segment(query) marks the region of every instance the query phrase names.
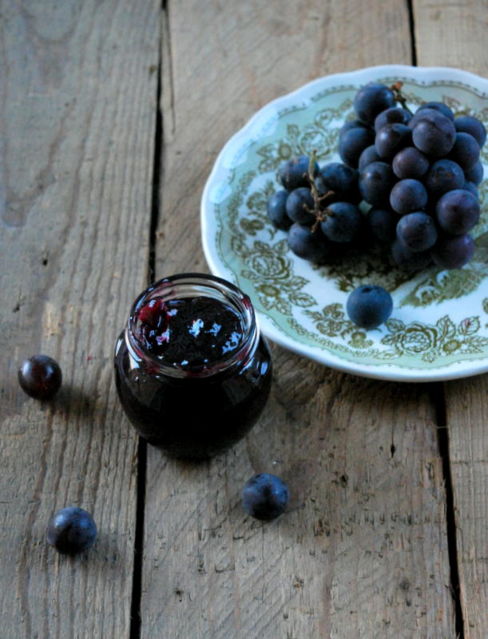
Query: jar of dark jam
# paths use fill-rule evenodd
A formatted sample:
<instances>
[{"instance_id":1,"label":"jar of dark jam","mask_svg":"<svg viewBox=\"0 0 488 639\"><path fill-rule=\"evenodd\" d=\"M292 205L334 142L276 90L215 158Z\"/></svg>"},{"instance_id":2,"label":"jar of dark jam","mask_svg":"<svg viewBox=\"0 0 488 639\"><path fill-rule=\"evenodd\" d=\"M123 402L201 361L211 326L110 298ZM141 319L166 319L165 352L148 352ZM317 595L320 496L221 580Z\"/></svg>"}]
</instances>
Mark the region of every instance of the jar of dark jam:
<instances>
[{"instance_id":1,"label":"jar of dark jam","mask_svg":"<svg viewBox=\"0 0 488 639\"><path fill-rule=\"evenodd\" d=\"M214 276L190 273L171 276L157 282L141 294L134 303L125 329L118 338L115 349L115 371L118 394L126 414L138 433L150 443L160 447L171 456L194 459L211 457L233 445L249 431L259 417L269 394L272 371L270 352L258 329L253 308L249 298L232 284Z\"/></svg>"}]
</instances>

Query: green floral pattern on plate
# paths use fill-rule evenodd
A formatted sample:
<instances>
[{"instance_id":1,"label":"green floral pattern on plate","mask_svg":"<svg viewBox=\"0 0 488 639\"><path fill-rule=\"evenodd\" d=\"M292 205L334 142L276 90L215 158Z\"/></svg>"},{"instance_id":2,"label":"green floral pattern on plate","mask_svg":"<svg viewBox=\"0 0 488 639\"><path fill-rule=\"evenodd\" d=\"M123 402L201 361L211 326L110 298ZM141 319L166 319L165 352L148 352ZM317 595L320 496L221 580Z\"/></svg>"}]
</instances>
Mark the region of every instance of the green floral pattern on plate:
<instances>
[{"instance_id":1,"label":"green floral pattern on plate","mask_svg":"<svg viewBox=\"0 0 488 639\"><path fill-rule=\"evenodd\" d=\"M413 277L391 266L382 255L353 255L341 263L327 267L315 267L288 252L286 234L273 228L266 216L266 200L278 187L275 171L281 162L294 155L317 150L320 164L336 160L337 133L344 120L353 117L351 106L357 85L341 85L317 92L307 101L278 109L234 157L219 196L211 202L218 229L212 241L225 275L231 275L236 283L252 297L256 309L270 321L275 329L295 342L325 350L332 355L351 362L358 361L368 365L392 363L397 367L423 369L445 367L455 362L488 358L488 210L488 183L481 184L482 217L475 230L477 251L472 262L462 270L442 271L432 268ZM412 106L431 99L442 99L457 113L469 113L488 121L488 97L467 84L448 80L426 83L407 77L383 77L378 79L388 84L402 79L407 100ZM394 316L382 328L367 332L358 329L345 316L344 305L348 292L365 281L380 284L392 292L395 304ZM488 163L488 148L484 148L482 160Z\"/></svg>"}]
</instances>

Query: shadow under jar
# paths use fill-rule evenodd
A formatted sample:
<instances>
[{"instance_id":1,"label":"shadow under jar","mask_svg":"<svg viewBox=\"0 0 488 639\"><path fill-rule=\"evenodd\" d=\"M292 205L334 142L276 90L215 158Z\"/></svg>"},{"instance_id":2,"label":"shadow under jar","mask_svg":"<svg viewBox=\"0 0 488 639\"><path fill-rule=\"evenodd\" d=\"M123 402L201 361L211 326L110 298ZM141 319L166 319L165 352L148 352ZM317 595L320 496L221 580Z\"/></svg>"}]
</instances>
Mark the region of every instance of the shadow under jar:
<instances>
[{"instance_id":1,"label":"shadow under jar","mask_svg":"<svg viewBox=\"0 0 488 639\"><path fill-rule=\"evenodd\" d=\"M138 433L150 443L161 448L171 456L190 459L205 459L223 451L237 442L252 428L262 411L270 391L272 368L270 352L259 331L251 301L238 288L222 279L209 275L191 273L171 276L157 282L141 294L134 303L125 329L118 338L115 349L115 370L117 391L124 410Z\"/></svg>"}]
</instances>

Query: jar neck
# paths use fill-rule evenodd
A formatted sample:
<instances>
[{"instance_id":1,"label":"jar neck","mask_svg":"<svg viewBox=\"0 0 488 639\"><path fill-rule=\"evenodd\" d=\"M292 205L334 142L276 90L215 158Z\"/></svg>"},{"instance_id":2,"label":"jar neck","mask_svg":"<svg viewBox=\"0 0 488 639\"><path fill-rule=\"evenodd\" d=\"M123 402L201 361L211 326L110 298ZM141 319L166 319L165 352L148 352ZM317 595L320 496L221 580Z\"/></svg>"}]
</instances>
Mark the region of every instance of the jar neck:
<instances>
[{"instance_id":1,"label":"jar neck","mask_svg":"<svg viewBox=\"0 0 488 639\"><path fill-rule=\"evenodd\" d=\"M125 341L131 357L146 368L153 374L178 378L202 378L244 367L253 356L258 345L260 337L254 311L249 297L232 284L220 278L211 275L194 273L176 275L160 280L144 291L134 302L125 330ZM140 337L139 312L146 304L156 299L166 302L197 297L207 297L231 307L240 319L242 336L236 349L207 365L203 365L196 368L188 368L172 363L168 363L148 350L147 346Z\"/></svg>"}]
</instances>

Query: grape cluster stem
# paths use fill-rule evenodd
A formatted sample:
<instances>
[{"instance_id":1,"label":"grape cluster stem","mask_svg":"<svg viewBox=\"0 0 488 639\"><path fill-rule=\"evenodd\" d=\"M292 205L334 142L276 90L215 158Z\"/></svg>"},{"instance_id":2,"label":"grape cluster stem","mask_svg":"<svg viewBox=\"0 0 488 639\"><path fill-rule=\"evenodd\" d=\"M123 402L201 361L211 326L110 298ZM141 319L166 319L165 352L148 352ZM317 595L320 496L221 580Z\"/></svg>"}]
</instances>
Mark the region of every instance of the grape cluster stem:
<instances>
[{"instance_id":1,"label":"grape cluster stem","mask_svg":"<svg viewBox=\"0 0 488 639\"><path fill-rule=\"evenodd\" d=\"M335 191L330 190L321 196L318 191L315 181L314 173L314 169L317 159L317 153L314 149L310 155L308 171L308 177L310 184L311 191L314 202L314 209L310 211L316 218L314 223L311 228L311 232L315 233L319 224L332 214L326 210L321 210L320 205L323 202L329 197L335 195Z\"/></svg>"},{"instance_id":2,"label":"grape cluster stem","mask_svg":"<svg viewBox=\"0 0 488 639\"><path fill-rule=\"evenodd\" d=\"M396 101L400 103L405 110L413 116L412 110L408 107L406 97L402 94L401 90L403 86L403 82L399 81L390 86L390 88L394 95Z\"/></svg>"}]
</instances>

